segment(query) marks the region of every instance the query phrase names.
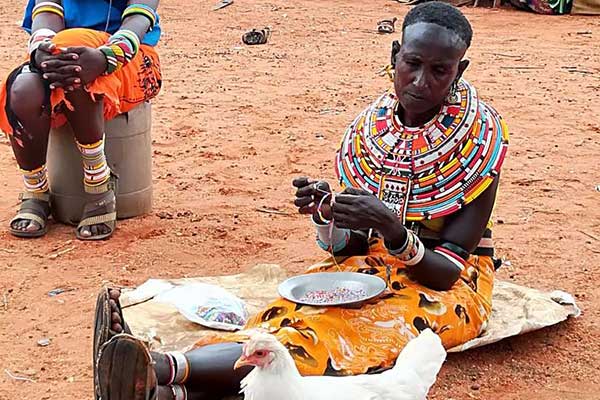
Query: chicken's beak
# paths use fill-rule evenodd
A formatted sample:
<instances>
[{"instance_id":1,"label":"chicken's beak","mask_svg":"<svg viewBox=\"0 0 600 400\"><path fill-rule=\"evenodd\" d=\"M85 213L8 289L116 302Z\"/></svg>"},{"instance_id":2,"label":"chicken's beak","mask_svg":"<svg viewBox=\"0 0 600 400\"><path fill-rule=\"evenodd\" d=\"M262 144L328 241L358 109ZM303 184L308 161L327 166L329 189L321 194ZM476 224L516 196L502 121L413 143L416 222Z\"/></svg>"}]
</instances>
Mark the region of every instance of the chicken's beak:
<instances>
[{"instance_id":1,"label":"chicken's beak","mask_svg":"<svg viewBox=\"0 0 600 400\"><path fill-rule=\"evenodd\" d=\"M252 365L249 363L249 359L246 356L242 354L240 358L238 359L234 365L234 370L236 370L245 366L247 366Z\"/></svg>"}]
</instances>

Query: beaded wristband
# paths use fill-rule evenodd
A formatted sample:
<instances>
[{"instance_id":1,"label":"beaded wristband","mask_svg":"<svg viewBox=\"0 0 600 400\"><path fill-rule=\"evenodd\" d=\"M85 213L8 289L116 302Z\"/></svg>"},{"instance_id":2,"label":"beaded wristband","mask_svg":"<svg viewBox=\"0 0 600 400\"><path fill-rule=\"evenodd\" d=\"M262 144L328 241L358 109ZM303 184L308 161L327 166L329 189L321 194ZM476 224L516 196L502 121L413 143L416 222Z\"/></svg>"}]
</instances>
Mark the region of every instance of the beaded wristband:
<instances>
[{"instance_id":1,"label":"beaded wristband","mask_svg":"<svg viewBox=\"0 0 600 400\"><path fill-rule=\"evenodd\" d=\"M43 13L52 13L57 15L64 19L64 11L63 7L59 4L52 2L48 1L46 2L42 2L38 4L33 8L32 13L32 21L39 15Z\"/></svg>"},{"instance_id":2,"label":"beaded wristband","mask_svg":"<svg viewBox=\"0 0 600 400\"><path fill-rule=\"evenodd\" d=\"M424 245L416 234L412 231L407 229L407 238L406 242L400 249L394 250L388 250L390 254L396 257L403 262L406 266L412 266L417 264L423 260L426 250Z\"/></svg>"},{"instance_id":3,"label":"beaded wristband","mask_svg":"<svg viewBox=\"0 0 600 400\"><path fill-rule=\"evenodd\" d=\"M151 7L147 5L143 4L132 4L127 7L124 11L122 15L122 21L128 17L136 15L140 15L147 18L150 23L149 31L153 30L153 29L156 24L158 17L156 11Z\"/></svg>"},{"instance_id":4,"label":"beaded wristband","mask_svg":"<svg viewBox=\"0 0 600 400\"><path fill-rule=\"evenodd\" d=\"M443 248L453 253L465 261L469 259L470 253L462 247L450 242L445 242L439 245L440 248Z\"/></svg>"},{"instance_id":5,"label":"beaded wristband","mask_svg":"<svg viewBox=\"0 0 600 400\"><path fill-rule=\"evenodd\" d=\"M140 43L139 39L135 33L129 30L119 30L109 38L108 44L99 47L98 49L105 55L107 62L107 68L105 75L111 74L121 69L131 61L136 55L139 50Z\"/></svg>"},{"instance_id":6,"label":"beaded wristband","mask_svg":"<svg viewBox=\"0 0 600 400\"><path fill-rule=\"evenodd\" d=\"M388 249L389 253L394 256L402 260L404 260L409 255L411 251L413 251L416 234L415 236L411 231L407 229L407 235L406 240L404 244L400 249L392 250Z\"/></svg>"},{"instance_id":7,"label":"beaded wristband","mask_svg":"<svg viewBox=\"0 0 600 400\"><path fill-rule=\"evenodd\" d=\"M466 261L454 252L442 246L439 246L434 249L434 252L444 257L462 271L466 266Z\"/></svg>"},{"instance_id":8,"label":"beaded wristband","mask_svg":"<svg viewBox=\"0 0 600 400\"><path fill-rule=\"evenodd\" d=\"M318 245L325 251L330 251L337 252L346 247L350 240L351 232L349 229L340 229L331 224L331 222L324 224L320 224L313 220L312 221L316 228L317 236L316 240Z\"/></svg>"},{"instance_id":9,"label":"beaded wristband","mask_svg":"<svg viewBox=\"0 0 600 400\"><path fill-rule=\"evenodd\" d=\"M409 258L404 261L404 264L408 266L413 266L421 262L424 258L426 249L424 245L417 236L413 233L415 237L415 242L414 251L410 254Z\"/></svg>"}]
</instances>

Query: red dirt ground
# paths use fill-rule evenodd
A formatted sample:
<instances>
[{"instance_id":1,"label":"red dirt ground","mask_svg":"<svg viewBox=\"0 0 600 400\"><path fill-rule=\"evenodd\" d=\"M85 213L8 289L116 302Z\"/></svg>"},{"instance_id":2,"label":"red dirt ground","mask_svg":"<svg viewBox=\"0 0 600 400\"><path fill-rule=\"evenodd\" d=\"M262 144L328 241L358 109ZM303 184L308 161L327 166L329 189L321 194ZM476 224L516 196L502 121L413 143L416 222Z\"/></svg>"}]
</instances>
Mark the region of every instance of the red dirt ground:
<instances>
[{"instance_id":1,"label":"red dirt ground","mask_svg":"<svg viewBox=\"0 0 600 400\"><path fill-rule=\"evenodd\" d=\"M105 284L136 285L151 277L172 277L234 273L260 262L279 263L295 273L323 256L313 244L313 233L308 221L293 213L291 179L299 174L333 179L332 157L341 134L353 117L390 84L375 74L388 60L392 36L379 36L372 31L378 19L404 15L408 8L390 0L364 1L319 0L273 1L244 0L217 12L211 12L212 0L162 1L161 9L166 33L160 46L165 76L164 91L154 104L154 151L155 213L122 223L112 241L91 244L73 241L73 228L53 224L46 239L29 241L13 239L4 228L12 216L21 184L8 143L1 141L0 219L0 399L79 399L92 397L91 332L95 294ZM432 394L432 399L600 399L600 332L600 192L594 188L600 184L600 18L540 16L517 11L464 8L476 31L467 78L479 88L480 94L504 115L512 130L511 150L505 165L496 218L497 251L513 263L499 272L499 278L543 289L563 289L575 294L584 312L581 318L543 331L450 357ZM27 38L17 27L24 1L0 3L0 70L6 74L18 59ZM268 25L274 28L269 46L244 47L239 40L244 30ZM11 380L4 370L34 379L35 384ZM275 215L256 212L259 207L277 208L291 215ZM76 290L51 298L46 292L60 286ZM54 259L48 256L71 246L75 249ZM38 347L37 340L51 337L50 347Z\"/></svg>"}]
</instances>

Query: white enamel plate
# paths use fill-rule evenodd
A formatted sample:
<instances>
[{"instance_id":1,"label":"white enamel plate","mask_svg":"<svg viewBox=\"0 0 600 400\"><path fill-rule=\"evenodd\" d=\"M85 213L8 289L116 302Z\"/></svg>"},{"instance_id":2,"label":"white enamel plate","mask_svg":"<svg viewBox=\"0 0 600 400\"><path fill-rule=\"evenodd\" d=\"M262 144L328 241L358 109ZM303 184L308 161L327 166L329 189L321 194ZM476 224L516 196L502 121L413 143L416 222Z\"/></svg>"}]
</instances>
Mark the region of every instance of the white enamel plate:
<instances>
[{"instance_id":1,"label":"white enamel plate","mask_svg":"<svg viewBox=\"0 0 600 400\"><path fill-rule=\"evenodd\" d=\"M323 273L314 273L291 277L279 285L279 293L282 297L295 303L316 306L345 306L358 304L376 297L386 290L386 282L378 276L352 272L325 272Z\"/></svg>"}]
</instances>

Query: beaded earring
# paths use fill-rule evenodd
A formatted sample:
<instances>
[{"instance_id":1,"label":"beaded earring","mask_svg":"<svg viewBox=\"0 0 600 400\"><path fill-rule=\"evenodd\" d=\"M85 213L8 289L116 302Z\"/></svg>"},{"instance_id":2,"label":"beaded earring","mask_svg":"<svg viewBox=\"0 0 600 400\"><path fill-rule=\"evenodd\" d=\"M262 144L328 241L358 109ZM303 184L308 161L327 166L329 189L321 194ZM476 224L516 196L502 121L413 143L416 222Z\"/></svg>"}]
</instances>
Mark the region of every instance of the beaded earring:
<instances>
[{"instance_id":1,"label":"beaded earring","mask_svg":"<svg viewBox=\"0 0 600 400\"><path fill-rule=\"evenodd\" d=\"M459 102L458 91L458 80L454 80L451 85L450 88L449 92L446 98L446 102L449 104L454 104Z\"/></svg>"},{"instance_id":2,"label":"beaded earring","mask_svg":"<svg viewBox=\"0 0 600 400\"><path fill-rule=\"evenodd\" d=\"M394 82L395 73L395 69L393 65L390 64L384 67L379 71L379 75L383 77L383 76L387 76L390 81L393 82Z\"/></svg>"}]
</instances>

